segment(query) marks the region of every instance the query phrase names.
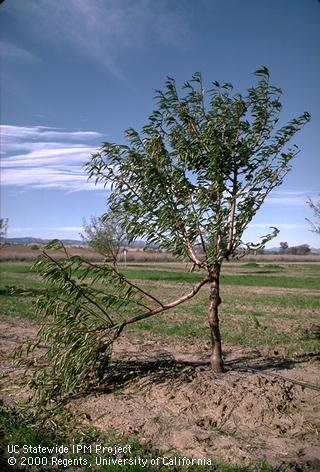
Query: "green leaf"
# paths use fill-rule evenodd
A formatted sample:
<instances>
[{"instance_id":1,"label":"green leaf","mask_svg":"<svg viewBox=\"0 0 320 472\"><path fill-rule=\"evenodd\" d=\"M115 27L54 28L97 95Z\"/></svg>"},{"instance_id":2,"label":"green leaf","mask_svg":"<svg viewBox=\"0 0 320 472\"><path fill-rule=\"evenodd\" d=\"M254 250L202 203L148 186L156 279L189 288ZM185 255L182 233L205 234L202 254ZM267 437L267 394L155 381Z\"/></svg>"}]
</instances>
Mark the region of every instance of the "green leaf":
<instances>
[{"instance_id":1,"label":"green leaf","mask_svg":"<svg viewBox=\"0 0 320 472\"><path fill-rule=\"evenodd\" d=\"M263 66L261 68L256 70L254 73L256 76L261 76L265 77L263 76L269 77L269 71L267 67Z\"/></svg>"}]
</instances>

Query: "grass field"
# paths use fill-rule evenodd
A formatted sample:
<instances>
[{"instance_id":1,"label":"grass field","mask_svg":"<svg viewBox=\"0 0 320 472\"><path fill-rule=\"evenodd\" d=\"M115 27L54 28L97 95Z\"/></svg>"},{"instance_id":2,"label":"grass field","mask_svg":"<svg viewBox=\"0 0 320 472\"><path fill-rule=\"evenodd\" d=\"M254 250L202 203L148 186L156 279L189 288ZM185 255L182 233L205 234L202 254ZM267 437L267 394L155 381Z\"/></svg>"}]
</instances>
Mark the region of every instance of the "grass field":
<instances>
[{"instance_id":1,"label":"grass field","mask_svg":"<svg viewBox=\"0 0 320 472\"><path fill-rule=\"evenodd\" d=\"M310 332L310 325L319 324L320 304L320 263L277 262L252 262L230 263L224 266L221 281L221 328L225 352L229 352L240 347L258 349L266 355L293 356L307 357L319 353L320 341ZM210 341L206 315L209 292L205 287L198 295L186 304L179 306L163 315L137 323L127 333L142 339L148 334L163 336L173 342L183 340L192 343L202 341L206 343ZM46 290L44 283L31 267L31 263L2 262L0 266L1 271L0 292L1 315L13 316L34 319L34 306L36 298ZM165 263L155 265L148 263L134 263L122 269L129 279L137 281L157 297L165 301L171 300L187 291L191 284L200 280L203 274L195 272L188 272L183 264ZM39 436L44 434L48 444L53 444L60 440L68 440L54 431L40 432L34 429L27 420L21 419L8 408L2 406L2 427L6 430L7 441L35 443L39 442ZM265 465L260 467L239 467L220 463L214 468L184 468L183 470L194 470L230 472L257 470L265 472L275 470ZM147 445L142 446L135 438L136 453L146 457L157 453ZM144 469L121 467L122 471L136 471ZM85 432L89 441L93 433ZM108 469L100 467L101 472Z\"/></svg>"},{"instance_id":2,"label":"grass field","mask_svg":"<svg viewBox=\"0 0 320 472\"><path fill-rule=\"evenodd\" d=\"M318 341L308 334L308 326L319 321L320 293L320 263L309 264L240 263L225 265L221 280L221 289L223 302L221 306L221 328L224 341L228 343L253 347L257 345L290 354L294 352L301 354L313 351L319 347ZM23 317L34 318L34 304L36 297L46 289L43 282L36 274L30 264L12 263L2 263L0 289L1 313ZM206 315L208 292L205 288L190 302L156 318L136 324L135 329L146 330L161 334L176 336L188 336L209 340ZM159 298L168 301L187 291L189 285L200 280L203 274L195 272L189 272L181 265L167 263L164 268L156 266L152 268L149 264L134 264L123 269L124 274L131 280L139 280L148 290Z\"/></svg>"}]
</instances>

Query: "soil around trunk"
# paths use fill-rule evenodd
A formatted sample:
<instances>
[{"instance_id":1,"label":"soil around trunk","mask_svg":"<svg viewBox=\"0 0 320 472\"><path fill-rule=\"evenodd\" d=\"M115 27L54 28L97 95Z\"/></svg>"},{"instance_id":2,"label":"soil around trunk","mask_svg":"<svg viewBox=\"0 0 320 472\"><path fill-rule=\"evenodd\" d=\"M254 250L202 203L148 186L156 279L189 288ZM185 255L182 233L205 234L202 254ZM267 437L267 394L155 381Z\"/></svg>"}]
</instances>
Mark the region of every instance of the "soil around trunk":
<instances>
[{"instance_id":1,"label":"soil around trunk","mask_svg":"<svg viewBox=\"0 0 320 472\"><path fill-rule=\"evenodd\" d=\"M283 359L278 356L268 356L257 350L242 348L226 348L225 354L227 373L214 375L210 367L210 345L187 340L170 339L139 331L130 331L115 343L112 367L104 389L71 401L72 409L86 414L88 424L105 432L113 431L120 435L137 434L140 442L150 443L164 453L173 452L178 456L187 456L195 458L210 458L238 464L257 464L265 462L277 467L279 471L320 471L320 449L319 444L320 422L320 392L296 384L287 379L316 384L320 370L318 357ZM28 393L19 387L21 372L13 368L10 357L13 348L35 336L37 326L28 320L6 316L0 318L1 347L0 351L2 399L8 403L24 398Z\"/></svg>"}]
</instances>

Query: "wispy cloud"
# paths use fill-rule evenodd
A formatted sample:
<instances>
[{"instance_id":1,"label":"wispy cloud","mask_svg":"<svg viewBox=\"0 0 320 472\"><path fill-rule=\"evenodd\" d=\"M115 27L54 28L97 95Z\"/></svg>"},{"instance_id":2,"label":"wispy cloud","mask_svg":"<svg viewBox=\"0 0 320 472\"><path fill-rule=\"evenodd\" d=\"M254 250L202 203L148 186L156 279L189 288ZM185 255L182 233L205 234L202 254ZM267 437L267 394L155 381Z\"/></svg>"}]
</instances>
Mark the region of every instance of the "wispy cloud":
<instances>
[{"instance_id":1,"label":"wispy cloud","mask_svg":"<svg viewBox=\"0 0 320 472\"><path fill-rule=\"evenodd\" d=\"M40 62L40 59L35 55L29 51L25 49L15 45L8 41L0 40L0 48L2 59L13 61L26 62Z\"/></svg>"},{"instance_id":2,"label":"wispy cloud","mask_svg":"<svg viewBox=\"0 0 320 472\"><path fill-rule=\"evenodd\" d=\"M26 27L32 27L35 35L39 35L39 25L41 25L41 37L46 38L58 45L63 41L64 47L68 45L78 53L98 62L108 69L115 76L125 80L125 75L119 64L123 53L138 49L144 49L158 43L182 47L186 38L184 23L185 10L180 7L180 11L172 7L172 3L168 0L160 0L156 2L152 0L69 0L62 3L51 0L40 0L36 2L22 2L11 7L20 15L26 15L32 20Z\"/></svg>"},{"instance_id":3,"label":"wispy cloud","mask_svg":"<svg viewBox=\"0 0 320 472\"><path fill-rule=\"evenodd\" d=\"M40 231L52 231L70 233L79 232L83 231L83 227L79 226L65 226L49 227L41 226L43 227L36 226L38 227L11 227L10 229L10 233L13 234L18 234L22 233L23 234L27 232L32 232L36 233Z\"/></svg>"},{"instance_id":4,"label":"wispy cloud","mask_svg":"<svg viewBox=\"0 0 320 472\"><path fill-rule=\"evenodd\" d=\"M6 142L10 143L10 140L16 142L16 140L22 141L26 139L38 139L40 135L42 140L55 139L61 139L71 141L76 139L79 140L87 140L91 138L101 137L101 134L93 131L75 131L73 132L61 130L57 128L37 126L31 127L23 127L8 125L1 125L1 134L6 140Z\"/></svg>"},{"instance_id":5,"label":"wispy cloud","mask_svg":"<svg viewBox=\"0 0 320 472\"><path fill-rule=\"evenodd\" d=\"M307 225L298 224L294 224L274 223L251 223L253 224L249 224L249 228L266 228L268 229L272 227L277 227L275 228L286 230L290 230L306 228Z\"/></svg>"},{"instance_id":6,"label":"wispy cloud","mask_svg":"<svg viewBox=\"0 0 320 472\"><path fill-rule=\"evenodd\" d=\"M305 206L309 197L313 198L320 192L310 190L300 191L284 191L278 190L280 191L275 191L270 194L267 199L265 203L273 205L282 205Z\"/></svg>"},{"instance_id":7,"label":"wispy cloud","mask_svg":"<svg viewBox=\"0 0 320 472\"><path fill-rule=\"evenodd\" d=\"M2 147L2 181L3 185L25 188L57 188L72 191L95 189L103 189L102 185L94 187L92 183L87 181L87 176L82 166L98 148L92 143L102 136L98 133L93 131L68 131L44 127L23 127L4 125L1 127Z\"/></svg>"}]
</instances>

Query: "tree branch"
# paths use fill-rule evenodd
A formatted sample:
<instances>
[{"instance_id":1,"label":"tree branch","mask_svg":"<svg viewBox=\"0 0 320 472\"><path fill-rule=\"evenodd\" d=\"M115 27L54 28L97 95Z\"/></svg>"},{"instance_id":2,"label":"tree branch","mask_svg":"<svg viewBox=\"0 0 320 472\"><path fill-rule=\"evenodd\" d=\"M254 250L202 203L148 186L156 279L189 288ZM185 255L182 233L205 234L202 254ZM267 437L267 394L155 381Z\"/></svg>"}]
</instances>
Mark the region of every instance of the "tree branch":
<instances>
[{"instance_id":1,"label":"tree branch","mask_svg":"<svg viewBox=\"0 0 320 472\"><path fill-rule=\"evenodd\" d=\"M161 308L155 309L148 313L144 313L136 316L130 319L123 321L116 332L114 339L118 338L122 332L124 328L128 325L142 320L163 312L175 307L194 297L204 285L211 281L211 276L208 276L192 288L192 290L181 297L169 303L163 305Z\"/></svg>"}]
</instances>

